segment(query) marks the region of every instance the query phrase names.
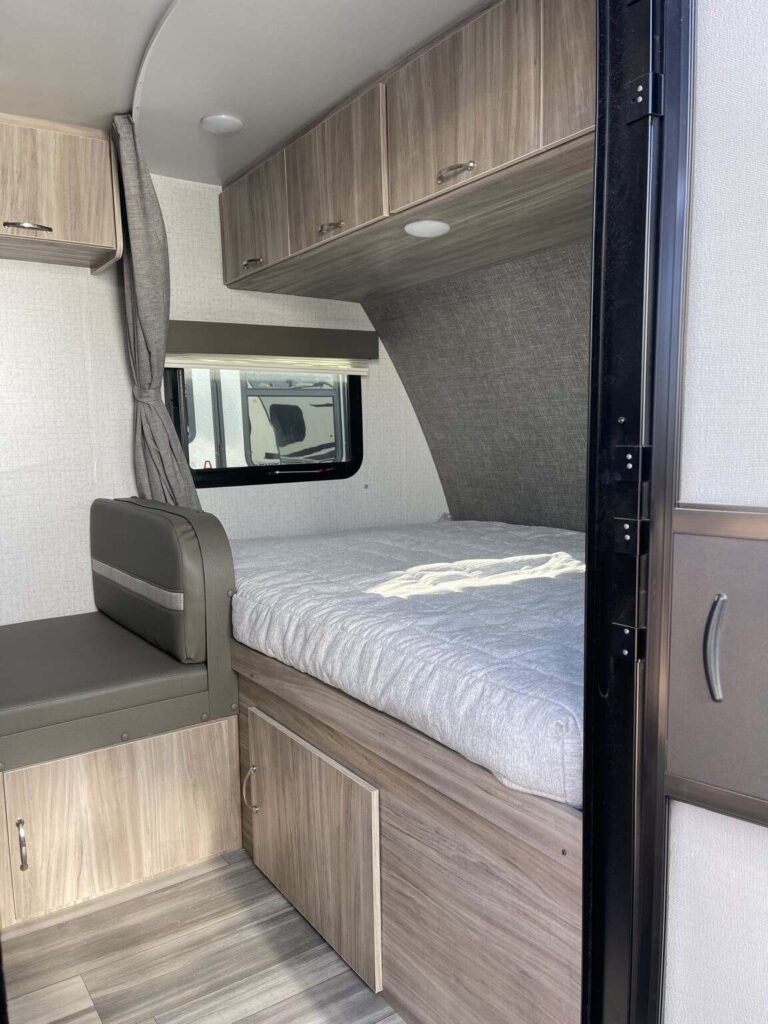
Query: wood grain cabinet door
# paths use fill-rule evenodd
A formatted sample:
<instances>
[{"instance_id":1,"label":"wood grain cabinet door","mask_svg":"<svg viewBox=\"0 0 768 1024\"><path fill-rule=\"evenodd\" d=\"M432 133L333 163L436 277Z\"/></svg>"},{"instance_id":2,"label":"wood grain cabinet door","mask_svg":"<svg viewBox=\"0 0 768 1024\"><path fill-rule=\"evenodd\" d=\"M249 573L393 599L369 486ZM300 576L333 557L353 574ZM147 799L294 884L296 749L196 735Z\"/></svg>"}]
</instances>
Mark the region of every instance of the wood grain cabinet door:
<instances>
[{"instance_id":1,"label":"wood grain cabinet door","mask_svg":"<svg viewBox=\"0 0 768 1024\"><path fill-rule=\"evenodd\" d=\"M226 284L289 256L285 154L281 151L224 189L220 197L220 206L224 275Z\"/></svg>"},{"instance_id":2,"label":"wood grain cabinet door","mask_svg":"<svg viewBox=\"0 0 768 1024\"><path fill-rule=\"evenodd\" d=\"M286 151L290 244L292 254L378 219L387 214L384 109L384 86L377 84L288 146Z\"/></svg>"},{"instance_id":3,"label":"wood grain cabinet door","mask_svg":"<svg viewBox=\"0 0 768 1024\"><path fill-rule=\"evenodd\" d=\"M677 535L674 542L673 585L670 662L667 770L675 776L768 801L768 542L737 539ZM716 699L719 681L712 676L719 671L720 700Z\"/></svg>"},{"instance_id":4,"label":"wood grain cabinet door","mask_svg":"<svg viewBox=\"0 0 768 1024\"><path fill-rule=\"evenodd\" d=\"M596 14L594 0L542 0L542 107L543 123L542 142L545 147L591 127L595 122L596 34Z\"/></svg>"},{"instance_id":5,"label":"wood grain cabinet door","mask_svg":"<svg viewBox=\"0 0 768 1024\"><path fill-rule=\"evenodd\" d=\"M382 988L379 850L379 813L378 790L328 756L256 709L249 708L249 739L252 770L251 798L259 809L253 816L253 861L375 992Z\"/></svg>"},{"instance_id":6,"label":"wood grain cabinet door","mask_svg":"<svg viewBox=\"0 0 768 1024\"><path fill-rule=\"evenodd\" d=\"M518 159L540 148L540 71L541 21L539 0L504 0L393 73L387 80L389 176L391 210L396 211Z\"/></svg>"},{"instance_id":7,"label":"wood grain cabinet door","mask_svg":"<svg viewBox=\"0 0 768 1024\"><path fill-rule=\"evenodd\" d=\"M50 242L75 243L110 248L116 246L115 208L109 140L105 137L39 128L10 122L0 122L0 233ZM23 221L42 226L38 230L5 226L5 222L13 223Z\"/></svg>"},{"instance_id":8,"label":"wood grain cabinet door","mask_svg":"<svg viewBox=\"0 0 768 1024\"><path fill-rule=\"evenodd\" d=\"M3 776L6 811L6 822L16 920L26 920L238 847L240 836L237 796L236 721L232 718L7 772ZM22 851L19 821L23 821L26 852Z\"/></svg>"}]
</instances>

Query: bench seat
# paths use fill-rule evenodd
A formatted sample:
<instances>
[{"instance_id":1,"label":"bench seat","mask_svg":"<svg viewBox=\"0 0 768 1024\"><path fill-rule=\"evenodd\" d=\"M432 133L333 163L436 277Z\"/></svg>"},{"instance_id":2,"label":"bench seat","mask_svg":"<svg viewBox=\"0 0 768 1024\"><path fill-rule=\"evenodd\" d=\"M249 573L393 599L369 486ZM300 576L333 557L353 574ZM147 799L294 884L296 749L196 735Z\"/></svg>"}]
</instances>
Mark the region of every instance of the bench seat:
<instances>
[{"instance_id":1,"label":"bench seat","mask_svg":"<svg viewBox=\"0 0 768 1024\"><path fill-rule=\"evenodd\" d=\"M25 622L0 627L0 737L207 691L207 664L184 664L98 612Z\"/></svg>"}]
</instances>

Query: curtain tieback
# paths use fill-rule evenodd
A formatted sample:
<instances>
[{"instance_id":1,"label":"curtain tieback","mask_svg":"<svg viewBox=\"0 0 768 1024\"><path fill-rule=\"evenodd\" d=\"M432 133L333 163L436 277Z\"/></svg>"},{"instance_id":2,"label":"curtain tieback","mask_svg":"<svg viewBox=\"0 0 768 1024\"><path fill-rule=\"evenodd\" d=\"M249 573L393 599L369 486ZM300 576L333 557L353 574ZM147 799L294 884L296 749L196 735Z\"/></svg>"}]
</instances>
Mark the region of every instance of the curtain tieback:
<instances>
[{"instance_id":1,"label":"curtain tieback","mask_svg":"<svg viewBox=\"0 0 768 1024\"><path fill-rule=\"evenodd\" d=\"M144 388L138 385L133 385L133 394L137 402L149 405L158 404L161 400L160 394L161 386L150 388Z\"/></svg>"}]
</instances>

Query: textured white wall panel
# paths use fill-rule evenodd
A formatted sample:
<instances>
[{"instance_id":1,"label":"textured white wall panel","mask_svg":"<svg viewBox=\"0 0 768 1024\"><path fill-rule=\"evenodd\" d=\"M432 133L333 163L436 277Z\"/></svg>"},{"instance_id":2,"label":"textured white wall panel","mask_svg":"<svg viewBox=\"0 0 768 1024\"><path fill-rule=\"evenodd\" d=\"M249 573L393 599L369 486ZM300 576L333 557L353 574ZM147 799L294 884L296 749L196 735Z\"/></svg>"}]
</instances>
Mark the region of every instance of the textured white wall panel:
<instances>
[{"instance_id":1,"label":"textured white wall panel","mask_svg":"<svg viewBox=\"0 0 768 1024\"><path fill-rule=\"evenodd\" d=\"M420 426L400 380L386 352L380 346L380 359L363 382L364 458L362 469L350 480L284 484L200 490L202 507L218 516L232 538L313 533L435 520L447 510L442 487ZM370 329L370 322L358 303L238 291L226 288L222 278L217 186L153 176L168 232L171 269L171 316L175 319L242 322L349 329Z\"/></svg>"},{"instance_id":2,"label":"textured white wall panel","mask_svg":"<svg viewBox=\"0 0 768 1024\"><path fill-rule=\"evenodd\" d=\"M768 91L768 21L763 0L700 0L696 5L697 32L695 74L694 155L684 389L681 495L683 502L768 506L768 177L768 139L763 98Z\"/></svg>"},{"instance_id":3,"label":"textured white wall panel","mask_svg":"<svg viewBox=\"0 0 768 1024\"><path fill-rule=\"evenodd\" d=\"M95 278L82 269L0 260L0 555L0 623L74 613L92 608L88 545L88 513L92 498L136 493L131 448L133 403L124 351L119 271L113 269Z\"/></svg>"},{"instance_id":4,"label":"textured white wall panel","mask_svg":"<svg viewBox=\"0 0 768 1024\"><path fill-rule=\"evenodd\" d=\"M664 1024L764 1024L768 1018L768 828L674 801L671 805Z\"/></svg>"}]
</instances>

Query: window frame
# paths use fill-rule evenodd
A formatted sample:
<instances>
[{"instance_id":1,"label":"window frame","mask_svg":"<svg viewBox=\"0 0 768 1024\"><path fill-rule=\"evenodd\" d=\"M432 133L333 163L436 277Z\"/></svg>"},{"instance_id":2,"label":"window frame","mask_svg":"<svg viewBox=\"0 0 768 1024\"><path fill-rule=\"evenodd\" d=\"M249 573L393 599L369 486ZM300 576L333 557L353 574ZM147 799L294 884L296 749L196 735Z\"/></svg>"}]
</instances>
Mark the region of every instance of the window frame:
<instances>
[{"instance_id":1,"label":"window frame","mask_svg":"<svg viewBox=\"0 0 768 1024\"><path fill-rule=\"evenodd\" d=\"M348 440L349 459L342 462L283 465L279 466L257 466L253 465L207 469L195 469L190 466L194 485L198 489L250 485L349 479L358 472L363 463L363 429L361 376L357 374L347 374L347 391L349 410L347 425L349 433ZM188 460L188 441L182 429L187 423L186 404L184 400L184 370L180 368L167 368L164 373L164 387L165 403L185 454ZM218 435L215 416L214 431Z\"/></svg>"}]
</instances>

